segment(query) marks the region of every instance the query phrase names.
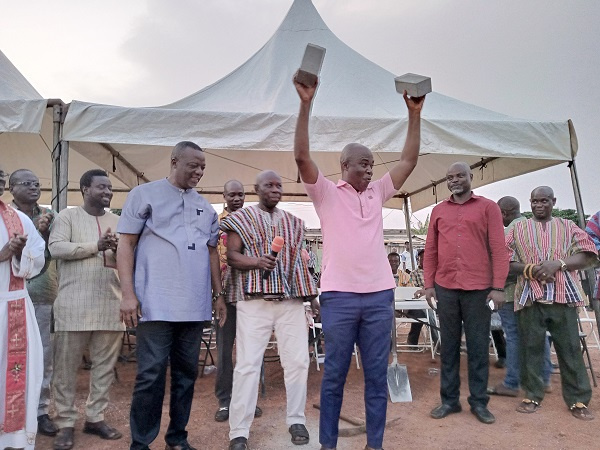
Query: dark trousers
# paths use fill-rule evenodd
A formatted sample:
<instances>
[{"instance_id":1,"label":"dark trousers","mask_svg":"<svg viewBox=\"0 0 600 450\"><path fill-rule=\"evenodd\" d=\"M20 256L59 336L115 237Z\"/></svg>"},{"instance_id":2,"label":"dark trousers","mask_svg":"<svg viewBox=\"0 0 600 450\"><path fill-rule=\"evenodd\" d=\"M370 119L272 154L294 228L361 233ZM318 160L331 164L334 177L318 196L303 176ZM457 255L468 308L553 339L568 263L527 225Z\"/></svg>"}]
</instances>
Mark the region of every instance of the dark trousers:
<instances>
[{"instance_id":1,"label":"dark trousers","mask_svg":"<svg viewBox=\"0 0 600 450\"><path fill-rule=\"evenodd\" d=\"M219 403L219 407L229 407L232 392L233 380L233 348L236 335L236 308L235 304L227 303L227 319L223 327L216 325L217 363L217 369L215 387L215 394Z\"/></svg>"},{"instance_id":2,"label":"dark trousers","mask_svg":"<svg viewBox=\"0 0 600 450\"><path fill-rule=\"evenodd\" d=\"M544 381L540 375L544 364L544 348L546 340L546 331L550 332L556 352L560 370L563 399L569 407L578 402L588 405L591 399L592 392L581 350L579 336L579 330L577 320L577 308L567 306L563 304L541 304L536 302L517 312L517 317L521 345L520 358L520 364L521 386L525 392L526 398L540 402L544 399Z\"/></svg>"},{"instance_id":3,"label":"dark trousers","mask_svg":"<svg viewBox=\"0 0 600 450\"><path fill-rule=\"evenodd\" d=\"M355 341L360 351L365 381L364 399L366 412L367 445L372 448L381 448L386 420L387 398L387 368L389 357L391 331L393 316L394 290L387 290L378 292L361 294L344 292L325 292L320 295L322 321L326 354L321 388L320 409L320 444L334 449L337 445L339 416L342 404L344 387L351 360Z\"/></svg>"},{"instance_id":4,"label":"dark trousers","mask_svg":"<svg viewBox=\"0 0 600 450\"><path fill-rule=\"evenodd\" d=\"M503 330L492 330L491 332L493 341L496 348L496 351L499 359L506 359L506 341Z\"/></svg>"},{"instance_id":5,"label":"dark trousers","mask_svg":"<svg viewBox=\"0 0 600 450\"><path fill-rule=\"evenodd\" d=\"M130 422L132 438L131 450L147 450L159 433L165 388L167 367L170 360L171 384L170 409L169 408L170 421L164 440L171 446L180 445L187 440L186 427L189 419L194 390L194 386L198 373L198 363L203 322L176 322L152 321L139 323L136 332L136 354L138 363L137 372L130 413Z\"/></svg>"},{"instance_id":6,"label":"dark trousers","mask_svg":"<svg viewBox=\"0 0 600 450\"><path fill-rule=\"evenodd\" d=\"M407 338L407 344L412 345L418 345L420 334L424 323L412 323ZM406 317L413 319L418 319L426 323L427 321L427 313L422 310L406 310ZM438 340L438 330L436 329L437 325L434 320L433 315L430 315L429 322L431 329L431 334L434 345Z\"/></svg>"},{"instance_id":7,"label":"dark trousers","mask_svg":"<svg viewBox=\"0 0 600 450\"><path fill-rule=\"evenodd\" d=\"M490 289L469 291L448 289L437 285L435 287L437 301L441 335L441 387L440 391L442 403L452 406L458 404L460 395L460 349L463 323L467 347L468 379L470 394L468 401L472 408L480 406L486 407L489 399L486 392L487 388L489 368L489 341L491 312L487 304L487 296Z\"/></svg>"}]
</instances>

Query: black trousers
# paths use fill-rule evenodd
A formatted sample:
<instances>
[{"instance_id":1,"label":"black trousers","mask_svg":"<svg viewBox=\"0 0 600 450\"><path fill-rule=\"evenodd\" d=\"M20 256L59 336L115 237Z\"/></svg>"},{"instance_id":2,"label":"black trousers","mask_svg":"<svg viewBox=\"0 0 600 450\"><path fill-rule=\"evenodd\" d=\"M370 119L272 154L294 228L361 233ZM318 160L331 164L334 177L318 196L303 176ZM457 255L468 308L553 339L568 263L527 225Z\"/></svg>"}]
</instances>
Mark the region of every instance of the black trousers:
<instances>
[{"instance_id":1,"label":"black trousers","mask_svg":"<svg viewBox=\"0 0 600 450\"><path fill-rule=\"evenodd\" d=\"M136 354L138 363L137 372L130 413L130 421L132 440L130 450L147 450L159 433L165 389L167 368L170 361L171 383L170 410L169 408L170 422L165 437L166 444L174 446L184 443L187 439L186 427L189 419L194 390L194 386L198 373L198 363L203 322L176 322L152 321L139 323L136 332Z\"/></svg>"},{"instance_id":2,"label":"black trousers","mask_svg":"<svg viewBox=\"0 0 600 450\"><path fill-rule=\"evenodd\" d=\"M503 330L492 330L491 332L499 359L506 359L506 342Z\"/></svg>"},{"instance_id":3,"label":"black trousers","mask_svg":"<svg viewBox=\"0 0 600 450\"><path fill-rule=\"evenodd\" d=\"M216 325L217 363L217 369L215 387L215 394L219 403L219 407L229 407L232 392L234 367L233 364L233 348L236 335L236 314L237 310L235 305L231 303L227 303L227 319L223 327Z\"/></svg>"},{"instance_id":4,"label":"black trousers","mask_svg":"<svg viewBox=\"0 0 600 450\"><path fill-rule=\"evenodd\" d=\"M467 347L468 379L470 394L468 400L471 408L479 406L486 407L490 397L486 394L489 369L489 341L491 312L487 304L487 296L490 289L470 291L448 289L435 284L436 297L438 301L438 309L441 337L441 386L440 391L442 403L454 406L459 402L460 392L460 349L463 323Z\"/></svg>"}]
</instances>

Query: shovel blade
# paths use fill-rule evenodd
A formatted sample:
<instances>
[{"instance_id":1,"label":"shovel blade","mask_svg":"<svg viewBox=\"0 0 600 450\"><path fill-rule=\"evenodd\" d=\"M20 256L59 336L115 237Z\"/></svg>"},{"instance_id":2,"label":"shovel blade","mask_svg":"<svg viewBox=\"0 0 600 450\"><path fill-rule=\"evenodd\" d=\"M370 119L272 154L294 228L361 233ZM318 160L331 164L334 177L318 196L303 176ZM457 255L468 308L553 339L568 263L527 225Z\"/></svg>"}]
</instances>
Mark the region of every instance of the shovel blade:
<instances>
[{"instance_id":1,"label":"shovel blade","mask_svg":"<svg viewBox=\"0 0 600 450\"><path fill-rule=\"evenodd\" d=\"M406 365L397 363L393 363L388 366L387 374L388 390L392 403L405 402L412 402L412 396Z\"/></svg>"}]
</instances>

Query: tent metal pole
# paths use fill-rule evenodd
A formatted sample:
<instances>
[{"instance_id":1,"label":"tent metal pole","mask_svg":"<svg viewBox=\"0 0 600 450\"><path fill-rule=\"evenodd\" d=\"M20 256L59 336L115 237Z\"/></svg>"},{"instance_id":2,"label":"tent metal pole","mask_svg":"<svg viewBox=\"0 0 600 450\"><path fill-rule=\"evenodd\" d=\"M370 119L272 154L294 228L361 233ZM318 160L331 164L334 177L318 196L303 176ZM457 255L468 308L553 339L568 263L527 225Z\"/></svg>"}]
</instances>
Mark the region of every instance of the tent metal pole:
<instances>
[{"instance_id":1,"label":"tent metal pole","mask_svg":"<svg viewBox=\"0 0 600 450\"><path fill-rule=\"evenodd\" d=\"M409 250L412 264L411 267L415 270L417 266L415 261L413 245L412 238L412 233L410 221L410 212L408 196L403 197L404 203L404 207L405 223L407 234L409 245Z\"/></svg>"},{"instance_id":2,"label":"tent metal pole","mask_svg":"<svg viewBox=\"0 0 600 450\"><path fill-rule=\"evenodd\" d=\"M61 118L62 108L60 104L52 104L53 112L53 147L52 156L52 209L55 211L59 211L59 191L60 157L61 150L60 147L60 138Z\"/></svg>"},{"instance_id":3,"label":"tent metal pole","mask_svg":"<svg viewBox=\"0 0 600 450\"><path fill-rule=\"evenodd\" d=\"M68 182L69 184L68 175L69 149L69 142L67 141L61 140L60 166L59 181L60 190L59 193L59 211L67 207L68 205ZM61 124L61 136L62 134L62 122Z\"/></svg>"},{"instance_id":4,"label":"tent metal pole","mask_svg":"<svg viewBox=\"0 0 600 450\"><path fill-rule=\"evenodd\" d=\"M573 159L568 165L570 172L572 183L575 200L576 207L578 216L579 226L583 229L585 229L586 222L585 221L585 216L579 181L576 168L575 159Z\"/></svg>"},{"instance_id":5,"label":"tent metal pole","mask_svg":"<svg viewBox=\"0 0 600 450\"><path fill-rule=\"evenodd\" d=\"M52 164L52 207L55 211L59 211L67 207L68 181L68 143L62 140L62 131L65 109L62 101L53 101L49 101L53 109L53 141Z\"/></svg>"},{"instance_id":6,"label":"tent metal pole","mask_svg":"<svg viewBox=\"0 0 600 450\"><path fill-rule=\"evenodd\" d=\"M573 189L578 216L579 226L584 230L586 225L585 216L579 181L576 168L575 159L574 159L568 164L570 171ZM586 279L584 281L589 285L590 299L590 304L594 310L596 321L597 329L600 330L600 302L596 299L593 298L595 278L595 273L594 269L589 269L584 271Z\"/></svg>"}]
</instances>

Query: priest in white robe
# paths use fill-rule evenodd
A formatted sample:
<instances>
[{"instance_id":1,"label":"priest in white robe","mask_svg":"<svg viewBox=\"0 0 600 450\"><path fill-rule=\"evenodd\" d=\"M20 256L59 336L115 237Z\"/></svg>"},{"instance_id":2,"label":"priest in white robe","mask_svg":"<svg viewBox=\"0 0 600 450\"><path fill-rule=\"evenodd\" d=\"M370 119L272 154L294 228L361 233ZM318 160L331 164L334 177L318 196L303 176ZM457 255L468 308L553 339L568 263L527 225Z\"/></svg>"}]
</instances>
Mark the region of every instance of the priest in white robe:
<instances>
[{"instance_id":1,"label":"priest in white robe","mask_svg":"<svg viewBox=\"0 0 600 450\"><path fill-rule=\"evenodd\" d=\"M42 344L33 306L26 289L25 280L37 275L43 269L45 243L28 217L0 200L0 445L0 449L9 448L19 448L33 450L37 429L37 409L43 374L43 357ZM5 185L8 175L0 167L0 196L4 193Z\"/></svg>"}]
</instances>

